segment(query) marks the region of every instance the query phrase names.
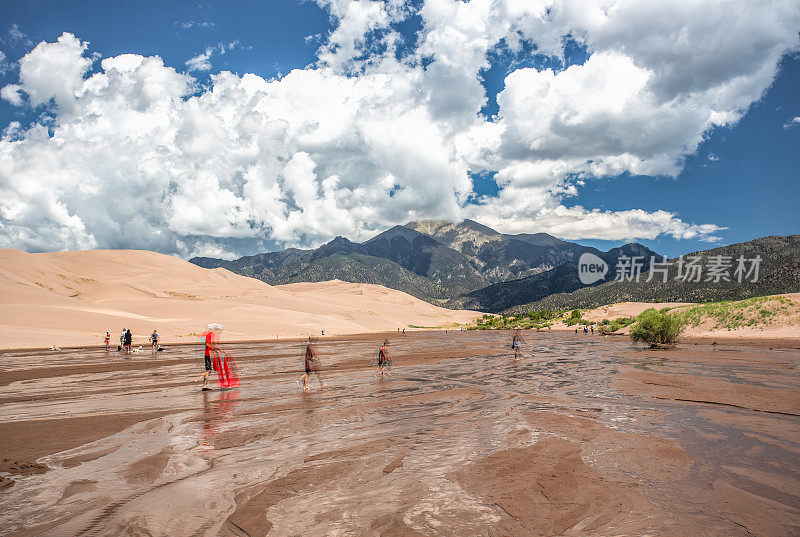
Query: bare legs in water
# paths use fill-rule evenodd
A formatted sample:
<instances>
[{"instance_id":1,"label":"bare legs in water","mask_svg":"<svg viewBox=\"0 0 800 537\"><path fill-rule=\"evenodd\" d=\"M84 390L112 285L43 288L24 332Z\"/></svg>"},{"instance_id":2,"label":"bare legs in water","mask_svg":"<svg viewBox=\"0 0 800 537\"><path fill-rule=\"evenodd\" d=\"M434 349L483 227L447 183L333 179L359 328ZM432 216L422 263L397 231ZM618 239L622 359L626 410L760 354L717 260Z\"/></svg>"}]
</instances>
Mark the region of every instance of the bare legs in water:
<instances>
[{"instance_id":1,"label":"bare legs in water","mask_svg":"<svg viewBox=\"0 0 800 537\"><path fill-rule=\"evenodd\" d=\"M319 369L318 357L316 351L311 344L311 339L310 337L306 347L304 358L304 364L305 372L296 382L299 388L302 380L302 389L305 391L312 387L309 381L310 373L315 372L321 386L326 388L326 384L322 381Z\"/></svg>"}]
</instances>

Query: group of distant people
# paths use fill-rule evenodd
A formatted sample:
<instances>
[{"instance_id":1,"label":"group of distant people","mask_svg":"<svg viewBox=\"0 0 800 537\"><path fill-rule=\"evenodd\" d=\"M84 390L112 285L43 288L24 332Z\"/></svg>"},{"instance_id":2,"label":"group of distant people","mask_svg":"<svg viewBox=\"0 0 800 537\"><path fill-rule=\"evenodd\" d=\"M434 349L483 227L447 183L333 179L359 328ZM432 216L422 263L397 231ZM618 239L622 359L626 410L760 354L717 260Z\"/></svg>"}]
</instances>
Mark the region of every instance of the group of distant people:
<instances>
[{"instance_id":1,"label":"group of distant people","mask_svg":"<svg viewBox=\"0 0 800 537\"><path fill-rule=\"evenodd\" d=\"M130 329L123 328L120 334L118 351L129 355L132 351L133 336ZM153 354L159 350L162 350L158 343L159 341L159 336L155 328L149 339ZM105 348L106 352L110 350L110 341L111 339L110 332L107 331L104 340Z\"/></svg>"},{"instance_id":2,"label":"group of distant people","mask_svg":"<svg viewBox=\"0 0 800 537\"><path fill-rule=\"evenodd\" d=\"M593 324L591 325L583 325L583 332L588 334L590 331L593 336L594 332L594 326ZM576 325L575 331L576 335L578 333L579 329Z\"/></svg>"}]
</instances>

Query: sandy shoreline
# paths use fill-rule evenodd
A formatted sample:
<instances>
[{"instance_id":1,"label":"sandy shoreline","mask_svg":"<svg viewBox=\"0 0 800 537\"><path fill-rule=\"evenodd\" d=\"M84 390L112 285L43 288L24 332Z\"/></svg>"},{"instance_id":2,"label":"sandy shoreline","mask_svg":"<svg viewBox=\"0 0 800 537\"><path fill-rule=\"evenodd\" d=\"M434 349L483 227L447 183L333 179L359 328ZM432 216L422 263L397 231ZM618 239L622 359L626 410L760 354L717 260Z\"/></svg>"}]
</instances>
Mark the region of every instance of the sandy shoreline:
<instances>
[{"instance_id":1,"label":"sandy shoreline","mask_svg":"<svg viewBox=\"0 0 800 537\"><path fill-rule=\"evenodd\" d=\"M721 331L717 333L693 334L685 334L680 337L680 345L710 345L714 343L725 345L744 346L800 348L800 331L796 334L774 336L768 331L765 335L748 333ZM320 336L312 336L315 342L320 343L326 342L390 338L402 335L402 331L376 331L369 332ZM77 345L60 347L58 351L45 347L0 348L0 353L30 353L59 352L85 350L104 350L104 345ZM308 337L286 337L271 339L226 339L225 343L251 345L285 343L299 343L307 341ZM442 330L407 328L405 333L446 333L461 332L460 327L455 327L451 330ZM629 337L624 332L602 336L598 333L591 336L606 337L609 341L630 342ZM195 345L184 342L163 342L163 348L193 347ZM574 326L567 329L540 330L539 334L558 333L574 333ZM151 355L149 346L143 346L143 352L132 355L144 359ZM508 330L497 330L502 333L513 332ZM115 347L109 352L117 352ZM582 336L582 330L577 335Z\"/></svg>"},{"instance_id":2,"label":"sandy shoreline","mask_svg":"<svg viewBox=\"0 0 800 537\"><path fill-rule=\"evenodd\" d=\"M0 474L15 483L0 492L0 522L10 535L69 534L90 530L106 534L201 535L285 535L301 527L314 534L465 536L493 531L498 535L602 535L615 534L787 535L800 530L800 482L796 460L800 450L800 381L795 340L774 347L688 343L667 351L649 351L619 337L527 332L523 361L509 359L508 332L419 331L331 338L318 343L328 389L303 393L293 383L299 372L300 341L226 344L237 359L244 383L239 390L200 393L193 380L202 368L191 345L171 347L156 359L125 358L94 349L53 352L5 352L0 357L0 457L6 460ZM378 342L388 335L395 363L390 380L377 381L369 364Z\"/></svg>"},{"instance_id":3,"label":"sandy shoreline","mask_svg":"<svg viewBox=\"0 0 800 537\"><path fill-rule=\"evenodd\" d=\"M402 331L386 331L364 332L351 334L321 335L311 336L315 342L334 341L345 341L367 339L377 339L402 335ZM58 351L45 347L0 348L0 353L26 353L57 352L83 350L105 350L104 345L75 345L60 347ZM231 344L245 344L250 345L284 343L300 343L308 340L308 336L285 337L272 339L231 339L223 332L224 343ZM166 348L173 348L194 347L195 343L179 342L165 342L161 345ZM132 356L143 358L151 355L151 349L148 345L142 347L148 352L136 353ZM407 328L405 333L420 332L439 332L439 330L413 329ZM447 332L460 331L458 327L453 330L447 330ZM116 352L116 345L108 352Z\"/></svg>"}]
</instances>

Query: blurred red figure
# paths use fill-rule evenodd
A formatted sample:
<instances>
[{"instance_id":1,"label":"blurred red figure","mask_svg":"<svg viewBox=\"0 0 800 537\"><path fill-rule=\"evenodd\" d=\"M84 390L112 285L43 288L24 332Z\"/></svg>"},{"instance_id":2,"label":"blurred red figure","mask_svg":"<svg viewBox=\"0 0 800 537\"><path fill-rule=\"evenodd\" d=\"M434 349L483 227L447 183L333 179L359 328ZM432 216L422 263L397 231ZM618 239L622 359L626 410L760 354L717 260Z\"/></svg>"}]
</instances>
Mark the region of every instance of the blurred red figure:
<instances>
[{"instance_id":1,"label":"blurred red figure","mask_svg":"<svg viewBox=\"0 0 800 537\"><path fill-rule=\"evenodd\" d=\"M207 391L212 389L208 387L208 380L211 374L212 370L217 372L217 385L221 388L237 387L240 386L240 381L236 372L236 364L232 357L222 350L219 345L222 326L216 323L208 324L209 331L201 333L202 342L204 350L204 360L205 372L202 377L203 381L202 391Z\"/></svg>"}]
</instances>

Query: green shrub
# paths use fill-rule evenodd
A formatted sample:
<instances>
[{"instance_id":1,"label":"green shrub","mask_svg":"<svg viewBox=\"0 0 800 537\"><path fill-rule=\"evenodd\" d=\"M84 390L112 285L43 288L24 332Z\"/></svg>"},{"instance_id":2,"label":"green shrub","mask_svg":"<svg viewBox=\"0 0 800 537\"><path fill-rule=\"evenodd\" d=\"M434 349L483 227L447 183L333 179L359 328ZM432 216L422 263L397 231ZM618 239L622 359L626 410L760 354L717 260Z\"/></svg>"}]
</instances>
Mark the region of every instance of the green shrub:
<instances>
[{"instance_id":1,"label":"green shrub","mask_svg":"<svg viewBox=\"0 0 800 537\"><path fill-rule=\"evenodd\" d=\"M604 319L598 324L598 328L601 334L611 334L616 332L623 328L624 328L635 322L634 318L622 317L612 321L608 319Z\"/></svg>"},{"instance_id":2,"label":"green shrub","mask_svg":"<svg viewBox=\"0 0 800 537\"><path fill-rule=\"evenodd\" d=\"M546 309L542 310L532 310L528 311L528 316L532 321L539 322L548 320L554 318L555 314L549 310Z\"/></svg>"},{"instance_id":3,"label":"green shrub","mask_svg":"<svg viewBox=\"0 0 800 537\"><path fill-rule=\"evenodd\" d=\"M632 317L625 318L627 317L622 317L620 318L619 318L615 321L614 322L622 327L626 327L634 323L636 319Z\"/></svg>"},{"instance_id":4,"label":"green shrub","mask_svg":"<svg viewBox=\"0 0 800 537\"><path fill-rule=\"evenodd\" d=\"M675 345L678 341L679 336L686 326L684 321L676 316L668 314L666 308L657 312L653 307L641 313L637 318L636 322L631 329L630 336L632 340L647 343L653 348Z\"/></svg>"}]
</instances>

